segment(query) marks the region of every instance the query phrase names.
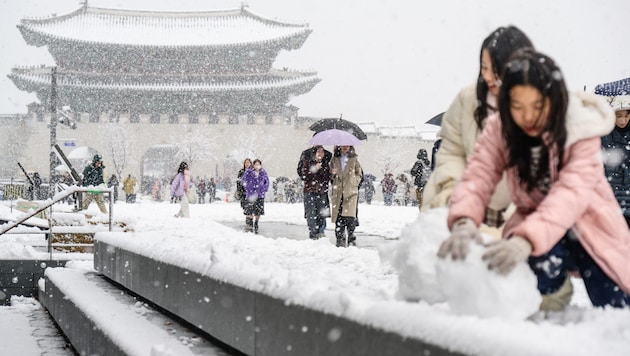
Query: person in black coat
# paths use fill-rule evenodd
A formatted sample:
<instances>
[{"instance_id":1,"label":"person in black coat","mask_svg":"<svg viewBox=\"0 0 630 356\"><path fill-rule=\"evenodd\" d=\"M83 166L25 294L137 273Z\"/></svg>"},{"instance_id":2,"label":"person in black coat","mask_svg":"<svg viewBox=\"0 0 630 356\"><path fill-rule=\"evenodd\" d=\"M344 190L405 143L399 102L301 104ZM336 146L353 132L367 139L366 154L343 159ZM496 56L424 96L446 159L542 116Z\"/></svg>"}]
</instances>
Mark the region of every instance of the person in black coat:
<instances>
[{"instance_id":1,"label":"person in black coat","mask_svg":"<svg viewBox=\"0 0 630 356\"><path fill-rule=\"evenodd\" d=\"M329 182L331 178L330 171L330 161L326 159L326 152L322 146L315 146L310 150L310 154L303 155L303 157L300 177L304 180L303 190L304 196L304 208L305 216L309 229L309 239L317 239L324 237L323 228L327 217L330 217L330 204L328 194Z\"/></svg>"},{"instance_id":2,"label":"person in black coat","mask_svg":"<svg viewBox=\"0 0 630 356\"><path fill-rule=\"evenodd\" d=\"M94 155L92 163L85 167L83 174L82 185L85 187L96 187L104 184L103 172L104 166L100 155ZM104 203L103 193L99 192L88 192L83 195L85 195L83 202L83 209L88 209L90 203L95 200L101 212L108 213Z\"/></svg>"},{"instance_id":3,"label":"person in black coat","mask_svg":"<svg viewBox=\"0 0 630 356\"><path fill-rule=\"evenodd\" d=\"M330 217L330 206L328 194L328 188L330 177L329 165L332 158L332 153L326 150L321 145L316 145L301 152L297 168L297 173L301 180L304 181L303 187L304 217L307 221L309 228L309 238L314 239L325 237L326 217Z\"/></svg>"},{"instance_id":4,"label":"person in black coat","mask_svg":"<svg viewBox=\"0 0 630 356\"><path fill-rule=\"evenodd\" d=\"M605 173L622 210L628 226L630 227L630 123L630 95L620 95L610 99L611 106L615 109L616 121L616 125L610 134L602 137L602 148L604 152L604 165Z\"/></svg>"},{"instance_id":5,"label":"person in black coat","mask_svg":"<svg viewBox=\"0 0 630 356\"><path fill-rule=\"evenodd\" d=\"M245 158L242 169L238 171L237 179L235 197L235 199L239 201L244 214L246 215L245 210L247 206L246 192L241 180L243 176L247 169L248 169L252 166L252 162L250 158Z\"/></svg>"},{"instance_id":6,"label":"person in black coat","mask_svg":"<svg viewBox=\"0 0 630 356\"><path fill-rule=\"evenodd\" d=\"M423 190L428 180L431 173L431 165L428 159L427 149L419 149L417 156L418 159L415 163L410 173L414 178L414 183L416 186L416 195L418 202L418 207L421 208L422 204Z\"/></svg>"}]
</instances>

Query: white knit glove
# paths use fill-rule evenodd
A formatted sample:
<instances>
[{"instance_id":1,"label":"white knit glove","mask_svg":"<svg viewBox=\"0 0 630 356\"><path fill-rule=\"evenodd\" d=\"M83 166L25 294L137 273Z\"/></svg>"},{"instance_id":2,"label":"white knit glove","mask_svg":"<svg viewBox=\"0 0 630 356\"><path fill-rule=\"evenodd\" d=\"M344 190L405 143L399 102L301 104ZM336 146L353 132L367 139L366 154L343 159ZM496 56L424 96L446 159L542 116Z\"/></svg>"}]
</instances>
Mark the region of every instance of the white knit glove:
<instances>
[{"instance_id":1,"label":"white knit glove","mask_svg":"<svg viewBox=\"0 0 630 356\"><path fill-rule=\"evenodd\" d=\"M532 247L528 240L520 236L513 236L513 237L493 242L488 245L488 250L483 254L482 259L488 262L488 268L491 270L496 270L498 274L506 275L510 273L518 263L526 261L532 252Z\"/></svg>"},{"instance_id":2,"label":"white knit glove","mask_svg":"<svg viewBox=\"0 0 630 356\"><path fill-rule=\"evenodd\" d=\"M454 224L449 238L442 243L438 251L438 257L443 258L447 257L450 254L453 260L461 259L465 259L469 251L469 245L472 240L478 243L481 243L481 236L477 227L472 219L468 218L459 218Z\"/></svg>"}]
</instances>

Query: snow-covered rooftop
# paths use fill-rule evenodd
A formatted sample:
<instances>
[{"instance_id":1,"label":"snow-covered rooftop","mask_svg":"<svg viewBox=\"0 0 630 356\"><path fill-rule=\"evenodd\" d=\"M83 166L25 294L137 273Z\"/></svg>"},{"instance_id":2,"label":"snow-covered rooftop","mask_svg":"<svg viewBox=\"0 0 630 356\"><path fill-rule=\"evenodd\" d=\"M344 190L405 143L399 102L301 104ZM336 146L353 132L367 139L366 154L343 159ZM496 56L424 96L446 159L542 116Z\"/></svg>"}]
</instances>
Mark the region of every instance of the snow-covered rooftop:
<instances>
[{"instance_id":1,"label":"snow-covered rooftop","mask_svg":"<svg viewBox=\"0 0 630 356\"><path fill-rule=\"evenodd\" d=\"M42 19L23 19L18 26L28 39L33 34L57 40L110 44L148 46L175 46L179 47L202 46L220 46L259 43L301 37L300 44L311 32L307 24L294 24L267 19L249 11L245 6L239 9L190 12L167 12L109 9L85 6L69 14Z\"/></svg>"},{"instance_id":2,"label":"snow-covered rooftop","mask_svg":"<svg viewBox=\"0 0 630 356\"><path fill-rule=\"evenodd\" d=\"M311 87L321 80L315 73L308 73L292 72L294 76L284 75L278 75L262 79L240 80L228 81L219 83L201 82L194 83L189 81L179 80L169 80L165 77L155 82L143 82L139 80L115 81L110 80L104 81L97 78L92 79L75 75L72 79L61 78L57 79L57 85L85 89L123 90L156 91L199 91L210 92L260 90L291 87L306 85ZM22 68L16 69L8 76L17 84L21 81L37 86L42 85L49 87L51 72L49 68Z\"/></svg>"}]
</instances>

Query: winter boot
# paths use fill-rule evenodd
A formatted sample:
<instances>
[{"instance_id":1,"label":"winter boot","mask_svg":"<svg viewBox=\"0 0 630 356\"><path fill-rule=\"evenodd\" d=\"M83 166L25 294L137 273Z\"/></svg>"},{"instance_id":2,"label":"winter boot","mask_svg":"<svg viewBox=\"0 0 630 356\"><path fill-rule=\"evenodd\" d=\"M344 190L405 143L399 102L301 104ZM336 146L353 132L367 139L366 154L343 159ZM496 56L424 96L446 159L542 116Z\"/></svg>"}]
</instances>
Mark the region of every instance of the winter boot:
<instances>
[{"instance_id":1,"label":"winter boot","mask_svg":"<svg viewBox=\"0 0 630 356\"><path fill-rule=\"evenodd\" d=\"M344 229L339 227L336 227L335 229L336 243L336 247L346 247L346 243Z\"/></svg>"},{"instance_id":2,"label":"winter boot","mask_svg":"<svg viewBox=\"0 0 630 356\"><path fill-rule=\"evenodd\" d=\"M253 230L256 235L258 232L258 220L255 220L253 223Z\"/></svg>"},{"instance_id":3,"label":"winter boot","mask_svg":"<svg viewBox=\"0 0 630 356\"><path fill-rule=\"evenodd\" d=\"M246 221L245 231L251 232L253 229L253 219L247 216Z\"/></svg>"},{"instance_id":4,"label":"winter boot","mask_svg":"<svg viewBox=\"0 0 630 356\"><path fill-rule=\"evenodd\" d=\"M348 237L348 246L356 246L356 236L354 234L350 234Z\"/></svg>"},{"instance_id":5,"label":"winter boot","mask_svg":"<svg viewBox=\"0 0 630 356\"><path fill-rule=\"evenodd\" d=\"M539 308L542 311L561 311L565 309L569 304L573 293L573 289L570 278L570 275L567 274L566 278L564 282L560 288L555 292L546 295L542 295L542 301Z\"/></svg>"}]
</instances>

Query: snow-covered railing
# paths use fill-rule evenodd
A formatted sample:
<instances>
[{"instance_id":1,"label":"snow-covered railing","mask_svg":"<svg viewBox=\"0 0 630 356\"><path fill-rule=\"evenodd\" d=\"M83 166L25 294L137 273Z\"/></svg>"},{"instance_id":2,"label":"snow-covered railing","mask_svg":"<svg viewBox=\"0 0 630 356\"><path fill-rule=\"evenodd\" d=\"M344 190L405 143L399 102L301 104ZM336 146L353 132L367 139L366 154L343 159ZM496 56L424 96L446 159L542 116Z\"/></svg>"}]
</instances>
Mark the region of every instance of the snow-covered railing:
<instances>
[{"instance_id":1,"label":"snow-covered railing","mask_svg":"<svg viewBox=\"0 0 630 356\"><path fill-rule=\"evenodd\" d=\"M112 217L113 201L112 197L113 193L113 188L95 187L92 186L86 187L71 186L66 189L56 194L51 198L44 201L37 210L26 214L18 219L14 222L6 225L0 231L0 236L7 233L11 230L25 223L29 219L49 208L51 208L51 213L48 219L48 229L40 231L41 233L49 235L53 233L59 233L52 227L52 206L73 194L77 192L94 193L103 193L109 195L109 212L108 231L112 232ZM52 253L52 238L51 235L48 239L48 251ZM82 230L77 232L67 232L70 233L86 233ZM65 244L69 246L74 246L69 244Z\"/></svg>"}]
</instances>

